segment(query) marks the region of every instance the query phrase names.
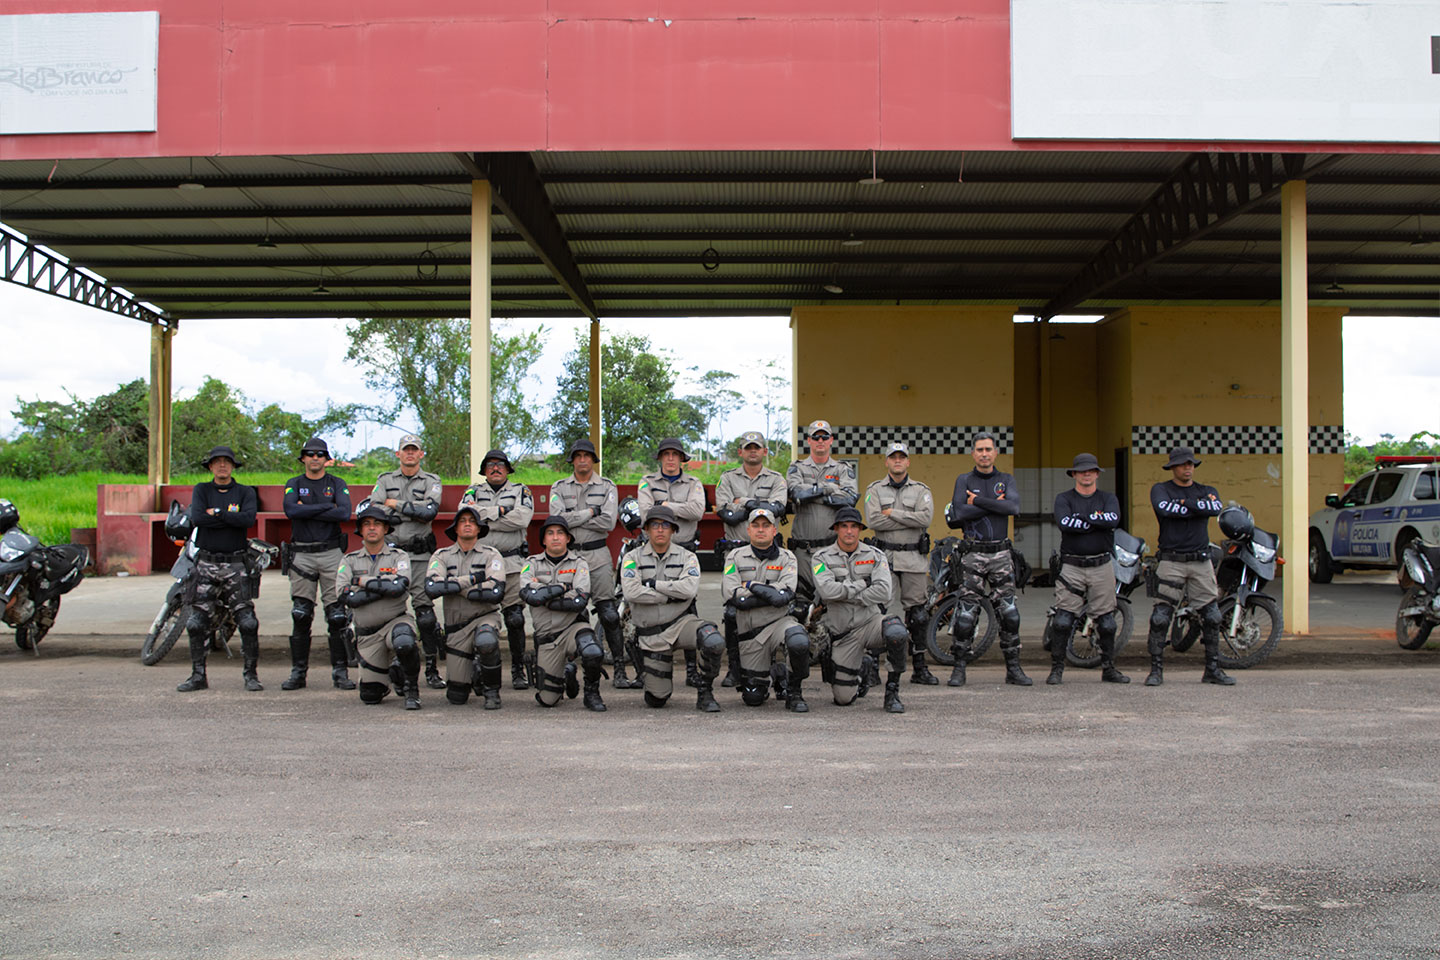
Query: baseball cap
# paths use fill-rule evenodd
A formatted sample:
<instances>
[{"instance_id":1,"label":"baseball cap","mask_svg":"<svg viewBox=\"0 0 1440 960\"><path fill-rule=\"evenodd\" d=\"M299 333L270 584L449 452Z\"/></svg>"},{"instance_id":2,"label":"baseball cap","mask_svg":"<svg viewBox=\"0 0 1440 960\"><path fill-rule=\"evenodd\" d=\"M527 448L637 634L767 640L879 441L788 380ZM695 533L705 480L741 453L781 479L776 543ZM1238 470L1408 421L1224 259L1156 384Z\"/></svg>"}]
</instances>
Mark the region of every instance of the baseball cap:
<instances>
[{"instance_id":1,"label":"baseball cap","mask_svg":"<svg viewBox=\"0 0 1440 960\"><path fill-rule=\"evenodd\" d=\"M888 458L892 454L899 453L909 457L908 447L902 442L897 441L889 444L884 455Z\"/></svg>"},{"instance_id":2,"label":"baseball cap","mask_svg":"<svg viewBox=\"0 0 1440 960\"><path fill-rule=\"evenodd\" d=\"M767 446L766 441L763 435L757 431L750 431L743 434L740 439L739 447L743 448L747 446L754 445L764 448Z\"/></svg>"},{"instance_id":3,"label":"baseball cap","mask_svg":"<svg viewBox=\"0 0 1440 960\"><path fill-rule=\"evenodd\" d=\"M818 419L807 425L805 433L806 437L812 437L818 432L823 432L833 437L834 431L828 421Z\"/></svg>"},{"instance_id":4,"label":"baseball cap","mask_svg":"<svg viewBox=\"0 0 1440 960\"><path fill-rule=\"evenodd\" d=\"M400 438L398 449L405 449L406 447L413 446L419 449L423 449L423 445L419 436L412 434L406 434Z\"/></svg>"},{"instance_id":5,"label":"baseball cap","mask_svg":"<svg viewBox=\"0 0 1440 960\"><path fill-rule=\"evenodd\" d=\"M764 517L769 520L772 524L776 524L776 520L774 514L769 508L759 507L750 511L748 516L747 523L752 523L758 518Z\"/></svg>"}]
</instances>

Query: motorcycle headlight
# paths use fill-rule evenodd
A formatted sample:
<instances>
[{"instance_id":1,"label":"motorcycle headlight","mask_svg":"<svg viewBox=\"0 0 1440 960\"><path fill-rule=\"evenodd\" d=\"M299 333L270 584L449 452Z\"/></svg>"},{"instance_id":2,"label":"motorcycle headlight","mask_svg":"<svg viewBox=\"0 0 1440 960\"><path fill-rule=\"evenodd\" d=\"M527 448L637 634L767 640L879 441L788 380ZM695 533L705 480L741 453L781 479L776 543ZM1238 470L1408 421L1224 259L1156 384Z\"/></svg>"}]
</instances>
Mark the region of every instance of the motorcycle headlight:
<instances>
[{"instance_id":1,"label":"motorcycle headlight","mask_svg":"<svg viewBox=\"0 0 1440 960\"><path fill-rule=\"evenodd\" d=\"M1404 561L1408 575L1414 583L1424 585L1427 581L1429 572L1422 556L1416 551L1405 551Z\"/></svg>"},{"instance_id":2,"label":"motorcycle headlight","mask_svg":"<svg viewBox=\"0 0 1440 960\"><path fill-rule=\"evenodd\" d=\"M1115 549L1115 557L1120 564L1125 567L1131 567L1138 563L1140 559L1140 555L1117 546Z\"/></svg>"},{"instance_id":3,"label":"motorcycle headlight","mask_svg":"<svg viewBox=\"0 0 1440 960\"><path fill-rule=\"evenodd\" d=\"M1261 563L1268 563L1274 560L1276 553L1275 548L1252 541L1250 545L1257 560Z\"/></svg>"},{"instance_id":4,"label":"motorcycle headlight","mask_svg":"<svg viewBox=\"0 0 1440 960\"><path fill-rule=\"evenodd\" d=\"M9 562L17 559L23 556L25 551L11 544L0 543L0 561Z\"/></svg>"}]
</instances>

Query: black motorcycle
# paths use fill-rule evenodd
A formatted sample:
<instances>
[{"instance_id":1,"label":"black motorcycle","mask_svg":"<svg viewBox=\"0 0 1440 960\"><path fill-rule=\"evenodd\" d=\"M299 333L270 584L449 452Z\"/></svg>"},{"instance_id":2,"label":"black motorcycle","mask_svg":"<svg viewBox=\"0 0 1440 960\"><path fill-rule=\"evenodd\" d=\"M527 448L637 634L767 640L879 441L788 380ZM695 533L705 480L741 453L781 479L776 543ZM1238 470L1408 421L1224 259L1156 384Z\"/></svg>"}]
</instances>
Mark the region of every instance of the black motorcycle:
<instances>
[{"instance_id":1,"label":"black motorcycle","mask_svg":"<svg viewBox=\"0 0 1440 960\"><path fill-rule=\"evenodd\" d=\"M198 546L188 515L176 500L172 502L165 526L166 535L181 546L181 552L169 571L174 581L141 647L141 663L153 666L163 660L186 630L191 612L187 597L195 569ZM279 553L279 547L257 538L251 538L247 544L245 565L250 582L251 599L258 597L261 575ZM211 637L211 650L226 652L227 657L233 656L227 643L236 628L231 611L226 607L218 610Z\"/></svg>"},{"instance_id":2,"label":"black motorcycle","mask_svg":"<svg viewBox=\"0 0 1440 960\"><path fill-rule=\"evenodd\" d=\"M1223 511L1217 521L1226 538L1218 548L1211 544L1211 558L1216 570L1221 618L1219 663L1225 670L1254 667L1270 656L1277 647L1283 627L1283 616L1278 601L1261 591L1275 578L1277 565L1284 562L1278 555L1278 536L1255 526L1249 511L1241 506L1230 506ZM1199 610L1184 600L1176 610L1171 629L1171 647L1177 652L1187 651L1201 637L1201 619Z\"/></svg>"},{"instance_id":3,"label":"black motorcycle","mask_svg":"<svg viewBox=\"0 0 1440 960\"><path fill-rule=\"evenodd\" d=\"M1396 637L1400 647L1409 650L1419 649L1426 644L1436 623L1440 621L1440 546L1415 538L1407 543L1402 553L1397 575L1403 594L1396 617Z\"/></svg>"},{"instance_id":4,"label":"black motorcycle","mask_svg":"<svg viewBox=\"0 0 1440 960\"><path fill-rule=\"evenodd\" d=\"M77 545L46 546L19 527L19 511L11 501L0 498L0 602L3 606L3 621L15 629L15 642L20 649L34 651L38 657L38 645L54 624L60 607L60 597L81 583L88 558L87 548Z\"/></svg>"},{"instance_id":5,"label":"black motorcycle","mask_svg":"<svg viewBox=\"0 0 1440 960\"><path fill-rule=\"evenodd\" d=\"M1111 561L1116 583L1116 632L1113 655L1117 655L1128 644L1133 632L1133 610L1130 595L1141 583L1142 559L1148 550L1146 542L1121 529L1116 529ZM1098 667L1102 661L1102 654L1098 645L1099 638L1094 618L1084 615L1077 623L1067 643L1066 660L1074 666L1089 668ZM1058 553L1052 556L1050 564L1052 583L1059 577L1060 561ZM1044 635L1047 643L1055 608L1048 609Z\"/></svg>"}]
</instances>

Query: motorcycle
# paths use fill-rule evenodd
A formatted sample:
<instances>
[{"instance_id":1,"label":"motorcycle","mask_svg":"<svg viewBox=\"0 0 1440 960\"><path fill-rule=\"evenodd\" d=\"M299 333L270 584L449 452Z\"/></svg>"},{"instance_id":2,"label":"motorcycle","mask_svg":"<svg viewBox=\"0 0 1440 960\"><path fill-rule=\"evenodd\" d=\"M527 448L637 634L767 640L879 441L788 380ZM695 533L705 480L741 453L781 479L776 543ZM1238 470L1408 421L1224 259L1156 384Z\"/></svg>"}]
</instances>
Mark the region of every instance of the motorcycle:
<instances>
[{"instance_id":1,"label":"motorcycle","mask_svg":"<svg viewBox=\"0 0 1440 960\"><path fill-rule=\"evenodd\" d=\"M60 597L78 585L83 578L83 570L88 561L88 549L78 545L62 545L46 546L19 527L19 511L11 501L0 498L0 601L3 605L3 621L15 629L15 642L19 648L39 655L38 644L54 625L60 605Z\"/></svg>"},{"instance_id":2,"label":"motorcycle","mask_svg":"<svg viewBox=\"0 0 1440 960\"><path fill-rule=\"evenodd\" d=\"M1116 583L1116 608L1115 615L1117 623L1113 654L1118 655L1128 643L1133 633L1133 612L1130 595L1141 582L1142 559L1148 551L1148 546L1143 539L1135 537L1122 529L1116 529L1111 561ZM1085 615L1076 625L1067 642L1066 651L1066 662L1078 667L1093 668L1099 666L1102 660L1094 618ZM1058 578L1060 566L1059 556L1056 552L1050 560L1052 582ZM1056 608L1052 606L1048 611L1043 635L1048 645L1051 624Z\"/></svg>"},{"instance_id":3,"label":"motorcycle","mask_svg":"<svg viewBox=\"0 0 1440 960\"><path fill-rule=\"evenodd\" d=\"M1404 592L1397 612L1395 629L1397 641L1400 647L1407 650L1419 649L1425 645L1435 624L1440 621L1440 546L1415 537L1407 543L1402 553L1397 575L1400 586Z\"/></svg>"},{"instance_id":4,"label":"motorcycle","mask_svg":"<svg viewBox=\"0 0 1440 960\"><path fill-rule=\"evenodd\" d=\"M177 501L172 501L165 525L165 534L183 548L169 571L173 581L141 647L140 658L144 665L154 665L163 660L186 630L191 612L187 597L195 569L199 550L195 531L191 525L188 516ZM257 538L251 538L247 544L245 565L250 582L250 595L252 599L259 596L261 573L279 555L279 547ZM213 651L223 650L227 657L234 657L228 642L236 627L229 607L222 607L217 613L211 636L210 646Z\"/></svg>"},{"instance_id":5,"label":"motorcycle","mask_svg":"<svg viewBox=\"0 0 1440 960\"><path fill-rule=\"evenodd\" d=\"M953 643L953 620L959 597L958 587L962 580L960 538L947 536L933 546L929 559L930 588L923 608L928 616L926 628L926 644L932 658L943 666L954 666L955 659L951 650ZM966 662L974 662L989 649L998 635L999 625L992 603L988 598L981 598L979 620ZM1023 583L1017 567L1017 584ZM1028 582L1028 564L1025 564L1025 578Z\"/></svg>"},{"instance_id":6,"label":"motorcycle","mask_svg":"<svg viewBox=\"0 0 1440 960\"><path fill-rule=\"evenodd\" d=\"M1255 666L1269 657L1277 647L1283 627L1283 617L1278 601L1261 591L1274 579L1278 565L1285 562L1278 555L1278 536L1255 526L1248 509L1237 505L1222 510L1218 523L1226 538L1220 546L1210 545L1211 561L1216 570L1221 618L1219 662L1223 669L1243 669ZM1202 636L1200 611L1183 598L1172 620L1170 645L1177 653L1187 651ZM1153 581L1153 567L1146 571Z\"/></svg>"}]
</instances>

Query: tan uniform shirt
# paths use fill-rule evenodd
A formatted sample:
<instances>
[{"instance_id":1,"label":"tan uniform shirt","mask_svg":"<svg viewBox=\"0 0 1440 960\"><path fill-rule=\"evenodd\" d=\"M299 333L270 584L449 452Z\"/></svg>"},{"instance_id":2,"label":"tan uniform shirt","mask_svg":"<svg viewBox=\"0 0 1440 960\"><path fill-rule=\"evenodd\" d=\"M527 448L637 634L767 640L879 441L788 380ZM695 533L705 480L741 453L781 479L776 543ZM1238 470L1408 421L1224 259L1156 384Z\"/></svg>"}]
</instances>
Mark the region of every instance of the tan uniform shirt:
<instances>
[{"instance_id":1,"label":"tan uniform shirt","mask_svg":"<svg viewBox=\"0 0 1440 960\"><path fill-rule=\"evenodd\" d=\"M564 517L577 542L571 546L573 550L600 549L605 544L593 547L587 545L597 540L603 541L614 528L618 514L618 494L615 483L597 474L592 474L590 481L583 484L572 475L551 485L550 515Z\"/></svg>"},{"instance_id":2,"label":"tan uniform shirt","mask_svg":"<svg viewBox=\"0 0 1440 960\"><path fill-rule=\"evenodd\" d=\"M795 553L783 548L779 549L777 558L763 560L757 557L752 546L748 544L734 550L728 555L722 578L722 596L725 602L751 595L745 584L758 582L794 592L799 581ZM739 633L748 633L768 625L788 615L788 605L777 607L766 604L749 609L736 608L736 626Z\"/></svg>"},{"instance_id":3,"label":"tan uniform shirt","mask_svg":"<svg viewBox=\"0 0 1440 960\"><path fill-rule=\"evenodd\" d=\"M884 548L893 571L905 573L928 573L928 556L913 549L927 530L933 518L934 508L931 491L926 484L908 477L899 487L895 486L887 476L868 485L863 502L867 525L876 532L875 541L911 546L912 550ZM889 515L882 513L887 507L891 511Z\"/></svg>"},{"instance_id":4,"label":"tan uniform shirt","mask_svg":"<svg viewBox=\"0 0 1440 960\"><path fill-rule=\"evenodd\" d=\"M406 543L431 533L433 520L438 513L442 495L442 485L439 477L421 469L412 477L406 477L399 468L378 476L371 498L372 502L380 503L391 498L399 500L399 507L392 511L398 514L398 523L388 540L397 543ZM426 551L413 551L420 554Z\"/></svg>"},{"instance_id":5,"label":"tan uniform shirt","mask_svg":"<svg viewBox=\"0 0 1440 960\"><path fill-rule=\"evenodd\" d=\"M700 584L700 568L697 556L673 541L664 556L656 554L652 543L648 541L627 555L621 568L621 590L630 607L632 620L637 627L651 627L671 622L681 616L697 598ZM647 581L653 581L654 586L645 585Z\"/></svg>"},{"instance_id":6,"label":"tan uniform shirt","mask_svg":"<svg viewBox=\"0 0 1440 960\"><path fill-rule=\"evenodd\" d=\"M372 556L364 546L344 555L337 570L336 587L341 594L353 589L364 589L366 583L375 578L386 580L404 579L408 586L411 576L410 556L386 542L380 553ZM406 612L408 594L403 592L396 597L383 597L367 604L352 608L356 635L362 636L373 632Z\"/></svg>"},{"instance_id":7,"label":"tan uniform shirt","mask_svg":"<svg viewBox=\"0 0 1440 960\"><path fill-rule=\"evenodd\" d=\"M883 552L862 542L849 554L835 544L817 550L813 556L813 568L817 597L825 606L824 625L833 635L840 635L881 613L891 597L892 579L888 563Z\"/></svg>"},{"instance_id":8,"label":"tan uniform shirt","mask_svg":"<svg viewBox=\"0 0 1440 960\"><path fill-rule=\"evenodd\" d=\"M528 553L527 530L535 511L532 493L526 485L509 480L499 488L492 487L488 481L482 481L469 489L462 495L461 504L475 504L489 529L488 534L480 539L480 543L493 547L504 557L507 574L519 572Z\"/></svg>"},{"instance_id":9,"label":"tan uniform shirt","mask_svg":"<svg viewBox=\"0 0 1440 960\"><path fill-rule=\"evenodd\" d=\"M572 550L558 558L553 558L543 551L526 559L521 569L522 587L543 586L557 583L566 587L564 597L589 596L590 590L589 568L584 558ZM573 624L586 618L585 611L571 612L553 610L544 605L532 606L528 605L536 638L553 638Z\"/></svg>"},{"instance_id":10,"label":"tan uniform shirt","mask_svg":"<svg viewBox=\"0 0 1440 960\"><path fill-rule=\"evenodd\" d=\"M788 497L786 479L780 473L763 466L756 478L749 477L742 466L725 472L721 477L717 486L715 497L717 509L721 506L732 504L738 500L741 505L751 500L768 501L782 505L786 504ZM725 524L725 539L745 541L747 537L747 521L736 524ZM777 514L776 523L783 519Z\"/></svg>"},{"instance_id":11,"label":"tan uniform shirt","mask_svg":"<svg viewBox=\"0 0 1440 960\"><path fill-rule=\"evenodd\" d=\"M858 499L858 482L854 471L850 464L832 458L819 465L811 458L792 462L787 470L786 479L788 493L793 499L799 489L819 486L823 495L837 495L848 493L851 505ZM822 499L813 499L803 502L795 501L795 513L791 528L791 537L808 541L827 539L834 535L831 529L838 506L825 503Z\"/></svg>"},{"instance_id":12,"label":"tan uniform shirt","mask_svg":"<svg viewBox=\"0 0 1440 960\"><path fill-rule=\"evenodd\" d=\"M707 508L703 484L698 478L682 473L678 478L671 480L658 473L643 476L638 486L637 499L642 519L646 516L651 508L658 504L665 504L674 512L680 528L674 538L677 543L688 544L695 542L699 522Z\"/></svg>"},{"instance_id":13,"label":"tan uniform shirt","mask_svg":"<svg viewBox=\"0 0 1440 960\"><path fill-rule=\"evenodd\" d=\"M487 580L494 581L503 589L506 577L505 559L492 547L478 543L472 550L464 551L457 543L438 550L431 556L426 575L426 582L450 581L460 584L460 593L443 596L444 620L447 630L452 630L499 609L499 603L481 603L467 599L466 594L470 589L484 585Z\"/></svg>"}]
</instances>

